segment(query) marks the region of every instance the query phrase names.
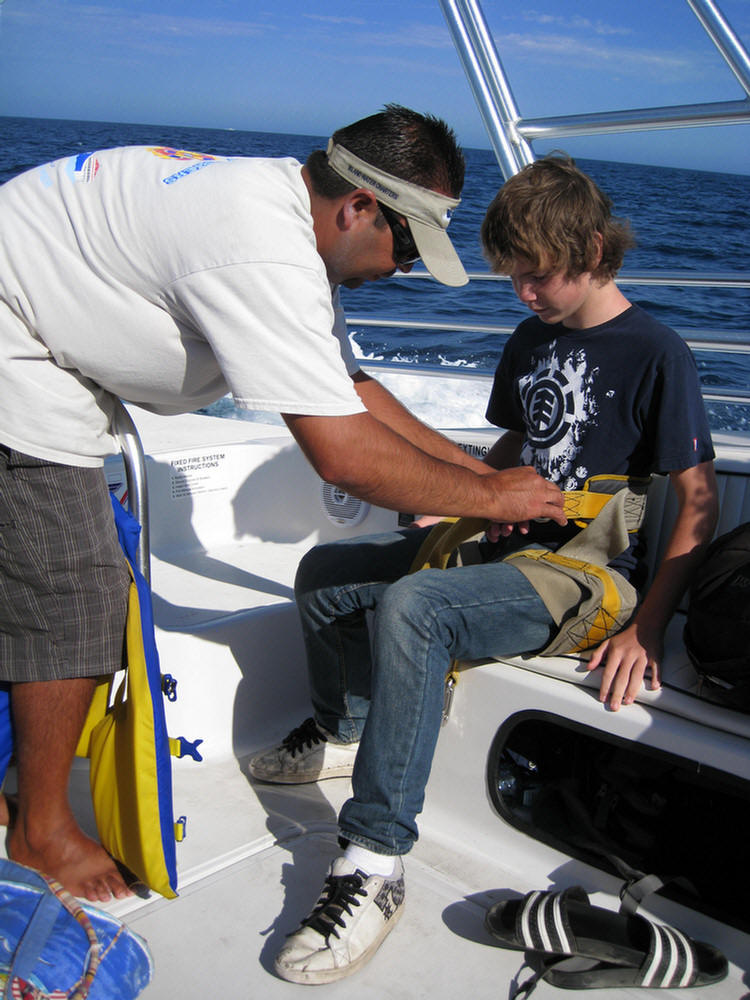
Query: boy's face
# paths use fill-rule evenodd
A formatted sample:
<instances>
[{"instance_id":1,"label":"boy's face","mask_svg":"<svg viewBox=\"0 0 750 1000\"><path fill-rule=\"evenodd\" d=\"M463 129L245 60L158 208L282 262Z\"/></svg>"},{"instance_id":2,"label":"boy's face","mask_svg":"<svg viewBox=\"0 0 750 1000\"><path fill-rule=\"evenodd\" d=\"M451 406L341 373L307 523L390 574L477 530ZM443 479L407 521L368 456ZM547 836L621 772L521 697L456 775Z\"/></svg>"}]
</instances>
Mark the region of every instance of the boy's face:
<instances>
[{"instance_id":1,"label":"boy's face","mask_svg":"<svg viewBox=\"0 0 750 1000\"><path fill-rule=\"evenodd\" d=\"M519 257L515 262L510 274L514 290L520 301L531 309L543 322L551 324L560 323L572 329L581 329L588 325L585 318L587 304L595 286L589 271L574 278L568 277L561 271L543 267L535 267L532 261Z\"/></svg>"}]
</instances>

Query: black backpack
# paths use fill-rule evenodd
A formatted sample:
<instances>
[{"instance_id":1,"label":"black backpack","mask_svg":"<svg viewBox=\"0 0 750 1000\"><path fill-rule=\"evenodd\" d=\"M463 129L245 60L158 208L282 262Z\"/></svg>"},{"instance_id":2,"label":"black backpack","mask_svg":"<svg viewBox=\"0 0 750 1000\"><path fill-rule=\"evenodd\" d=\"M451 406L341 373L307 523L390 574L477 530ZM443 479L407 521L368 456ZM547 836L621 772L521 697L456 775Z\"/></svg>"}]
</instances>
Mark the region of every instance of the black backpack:
<instances>
[{"instance_id":1,"label":"black backpack","mask_svg":"<svg viewBox=\"0 0 750 1000\"><path fill-rule=\"evenodd\" d=\"M750 711L750 521L716 538L709 547L691 585L684 639L689 656L701 678L703 691L708 698L743 711Z\"/></svg>"}]
</instances>

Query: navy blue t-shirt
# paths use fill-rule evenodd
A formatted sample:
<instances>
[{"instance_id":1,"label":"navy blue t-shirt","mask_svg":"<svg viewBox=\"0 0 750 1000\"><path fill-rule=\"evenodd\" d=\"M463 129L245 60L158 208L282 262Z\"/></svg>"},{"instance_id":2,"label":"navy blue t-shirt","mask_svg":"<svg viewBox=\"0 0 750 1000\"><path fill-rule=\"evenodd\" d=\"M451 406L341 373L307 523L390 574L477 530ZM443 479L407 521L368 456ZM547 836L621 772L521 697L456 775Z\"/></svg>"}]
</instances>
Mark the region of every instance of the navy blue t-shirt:
<instances>
[{"instance_id":1,"label":"navy blue t-shirt","mask_svg":"<svg viewBox=\"0 0 750 1000\"><path fill-rule=\"evenodd\" d=\"M521 461L564 490L580 489L590 476L605 474L641 476L679 471L712 459L714 455L696 367L690 350L676 333L633 305L609 322L586 330L572 330L560 324L547 325L534 315L520 324L506 345L496 372L486 419L500 427L524 433ZM534 525L530 537L554 548L571 537L571 531L552 524ZM633 544L629 551L611 564L630 577L636 562Z\"/></svg>"}]
</instances>

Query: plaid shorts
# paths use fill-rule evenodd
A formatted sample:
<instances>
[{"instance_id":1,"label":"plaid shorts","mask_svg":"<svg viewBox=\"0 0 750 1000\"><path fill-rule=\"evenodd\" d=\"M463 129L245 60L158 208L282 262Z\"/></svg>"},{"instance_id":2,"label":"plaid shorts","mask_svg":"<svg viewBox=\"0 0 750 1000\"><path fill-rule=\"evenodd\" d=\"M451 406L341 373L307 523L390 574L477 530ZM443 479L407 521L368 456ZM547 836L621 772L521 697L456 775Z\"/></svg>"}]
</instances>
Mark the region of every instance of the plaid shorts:
<instances>
[{"instance_id":1,"label":"plaid shorts","mask_svg":"<svg viewBox=\"0 0 750 1000\"><path fill-rule=\"evenodd\" d=\"M66 466L34 458L0 445L0 682L46 681L111 673L121 668L122 662L129 575L115 529L108 489L102 469Z\"/></svg>"}]
</instances>

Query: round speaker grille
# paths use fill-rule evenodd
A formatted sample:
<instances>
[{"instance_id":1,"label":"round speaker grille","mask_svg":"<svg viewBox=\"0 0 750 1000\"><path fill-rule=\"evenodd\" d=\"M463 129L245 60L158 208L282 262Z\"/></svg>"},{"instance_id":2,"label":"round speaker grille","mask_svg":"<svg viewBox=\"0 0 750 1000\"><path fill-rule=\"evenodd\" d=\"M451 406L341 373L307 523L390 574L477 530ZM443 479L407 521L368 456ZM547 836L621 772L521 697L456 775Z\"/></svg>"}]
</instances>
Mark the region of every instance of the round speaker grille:
<instances>
[{"instance_id":1,"label":"round speaker grille","mask_svg":"<svg viewBox=\"0 0 750 1000\"><path fill-rule=\"evenodd\" d=\"M322 481L321 486L321 501L326 515L332 523L342 526L356 526L363 521L369 511L369 504L347 493L338 486Z\"/></svg>"}]
</instances>

